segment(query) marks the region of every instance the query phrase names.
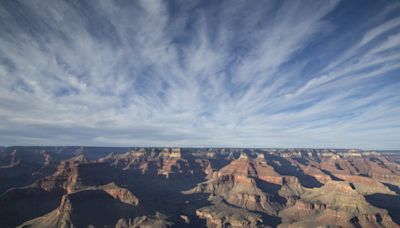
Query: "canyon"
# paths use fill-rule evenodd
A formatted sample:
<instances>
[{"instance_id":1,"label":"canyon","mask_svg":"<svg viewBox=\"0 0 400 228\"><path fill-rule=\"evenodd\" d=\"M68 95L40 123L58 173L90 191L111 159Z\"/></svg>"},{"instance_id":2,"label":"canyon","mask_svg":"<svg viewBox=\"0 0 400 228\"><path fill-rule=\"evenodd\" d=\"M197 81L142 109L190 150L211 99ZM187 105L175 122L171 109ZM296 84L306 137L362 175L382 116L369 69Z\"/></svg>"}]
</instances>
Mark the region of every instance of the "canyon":
<instances>
[{"instance_id":1,"label":"canyon","mask_svg":"<svg viewBox=\"0 0 400 228\"><path fill-rule=\"evenodd\" d=\"M202 148L169 148L75 147L16 147L0 147L0 227L222 227L391 227L400 227L400 168L399 151L367 151L351 149L288 149Z\"/></svg>"}]
</instances>

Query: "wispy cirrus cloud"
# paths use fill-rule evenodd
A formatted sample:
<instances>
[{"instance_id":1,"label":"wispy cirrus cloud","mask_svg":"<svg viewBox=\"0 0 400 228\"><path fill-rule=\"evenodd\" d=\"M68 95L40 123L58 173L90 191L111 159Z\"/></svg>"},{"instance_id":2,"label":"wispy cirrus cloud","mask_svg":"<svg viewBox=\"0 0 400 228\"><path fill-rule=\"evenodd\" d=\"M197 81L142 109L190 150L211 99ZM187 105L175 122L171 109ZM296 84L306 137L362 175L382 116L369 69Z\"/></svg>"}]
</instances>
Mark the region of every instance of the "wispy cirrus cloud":
<instances>
[{"instance_id":1,"label":"wispy cirrus cloud","mask_svg":"<svg viewBox=\"0 0 400 228\"><path fill-rule=\"evenodd\" d=\"M398 34L400 30L399 7L397 2L373 2L362 4L334 1L250 1L245 3L238 1L146 1L125 1L92 3L75 1L7 1L0 3L0 125L0 143L7 145L55 144L108 145L131 146L135 145L277 147L329 147L398 148L400 132L400 98L398 94L400 65ZM360 7L359 14L354 15L354 9Z\"/></svg>"}]
</instances>

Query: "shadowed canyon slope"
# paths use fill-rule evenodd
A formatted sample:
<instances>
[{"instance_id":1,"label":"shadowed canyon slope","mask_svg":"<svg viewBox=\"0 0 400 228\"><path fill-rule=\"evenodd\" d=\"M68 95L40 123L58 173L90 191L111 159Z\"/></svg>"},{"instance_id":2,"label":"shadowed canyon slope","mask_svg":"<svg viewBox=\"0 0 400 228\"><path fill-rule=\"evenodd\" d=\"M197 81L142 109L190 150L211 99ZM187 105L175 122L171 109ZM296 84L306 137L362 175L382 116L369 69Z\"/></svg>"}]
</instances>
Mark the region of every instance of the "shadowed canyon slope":
<instances>
[{"instance_id":1,"label":"shadowed canyon slope","mask_svg":"<svg viewBox=\"0 0 400 228\"><path fill-rule=\"evenodd\" d=\"M400 227L400 165L397 153L353 150L311 149L243 149L221 148L217 149L195 148L119 148L84 147L10 147L0 149L0 227L222 227Z\"/></svg>"}]
</instances>

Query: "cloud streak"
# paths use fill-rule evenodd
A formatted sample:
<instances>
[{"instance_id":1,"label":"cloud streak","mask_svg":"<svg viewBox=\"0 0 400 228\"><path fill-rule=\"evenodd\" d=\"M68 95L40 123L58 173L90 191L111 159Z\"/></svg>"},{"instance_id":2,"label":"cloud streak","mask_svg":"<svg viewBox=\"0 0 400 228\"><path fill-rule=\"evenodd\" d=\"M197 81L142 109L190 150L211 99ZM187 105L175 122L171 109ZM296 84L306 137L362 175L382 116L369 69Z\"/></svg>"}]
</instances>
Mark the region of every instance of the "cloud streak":
<instances>
[{"instance_id":1,"label":"cloud streak","mask_svg":"<svg viewBox=\"0 0 400 228\"><path fill-rule=\"evenodd\" d=\"M345 147L391 149L400 147L398 140L400 136L399 55L400 9L395 1L353 4L337 1L250 1L245 4L239 1L125 1L93 3L76 1L7 1L0 3L0 78L0 143L4 145L78 145L165 146L297 147ZM353 9L364 6L359 15L353 15Z\"/></svg>"}]
</instances>

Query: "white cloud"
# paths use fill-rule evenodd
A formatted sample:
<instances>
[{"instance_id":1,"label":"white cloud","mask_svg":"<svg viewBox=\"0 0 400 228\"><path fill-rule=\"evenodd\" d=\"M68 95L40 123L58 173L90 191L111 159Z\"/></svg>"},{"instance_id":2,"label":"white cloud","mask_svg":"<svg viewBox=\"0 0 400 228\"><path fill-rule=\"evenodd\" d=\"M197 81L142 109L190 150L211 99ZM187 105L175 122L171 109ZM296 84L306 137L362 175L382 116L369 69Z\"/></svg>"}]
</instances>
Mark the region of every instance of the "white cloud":
<instances>
[{"instance_id":1,"label":"white cloud","mask_svg":"<svg viewBox=\"0 0 400 228\"><path fill-rule=\"evenodd\" d=\"M209 8L186 2L172 13L165 1L142 1L124 5L103 1L96 5L81 6L63 2L24 1L15 3L20 11L13 9L13 4L0 6L0 24L10 32L0 34L0 143L7 145L17 144L146 145L195 146L368 147L391 148L399 146L394 139L400 135L400 128L389 124L399 122L399 97L396 91L399 81L388 82L390 73L399 69L399 54L381 51L397 47L397 35L387 35L397 29L398 18L386 21L362 31L363 38L345 50L341 50L323 67L307 71L310 61L325 54L325 49L307 54L316 42L327 42L322 37L338 35L328 16L338 7L338 1L289 1L265 4L217 3ZM19 21L17 11L31 21L24 26ZM370 51L363 51L367 43ZM376 137L383 133L387 137Z\"/></svg>"}]
</instances>

